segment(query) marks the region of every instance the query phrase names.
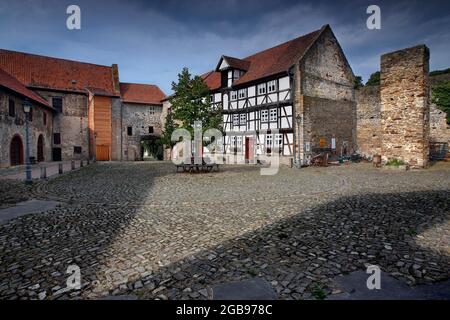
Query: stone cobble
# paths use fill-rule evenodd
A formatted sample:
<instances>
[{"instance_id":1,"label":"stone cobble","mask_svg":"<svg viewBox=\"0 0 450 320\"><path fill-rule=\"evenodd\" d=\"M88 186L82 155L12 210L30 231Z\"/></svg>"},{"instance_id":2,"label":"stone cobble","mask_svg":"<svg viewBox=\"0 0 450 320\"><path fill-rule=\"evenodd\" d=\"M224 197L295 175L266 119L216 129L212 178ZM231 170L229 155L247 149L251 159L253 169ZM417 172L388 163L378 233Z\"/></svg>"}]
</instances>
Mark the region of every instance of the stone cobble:
<instances>
[{"instance_id":1,"label":"stone cobble","mask_svg":"<svg viewBox=\"0 0 450 320\"><path fill-rule=\"evenodd\" d=\"M448 279L450 267L450 167L444 166L428 170L407 172L383 171L364 164L338 167L297 169L281 168L276 176L261 176L258 166L225 166L218 172L203 174L176 174L173 165L168 163L98 163L81 170L35 185L31 194L33 198L59 200L61 205L48 212L20 217L0 226L0 299L64 299L97 298L113 295L135 294L146 299L209 299L211 285L260 276L271 283L281 299L307 299L339 292L339 287L331 280L336 276L363 269L369 264L379 265L383 270L412 285ZM81 268L82 288L65 292L68 266L74 264Z\"/></svg>"}]
</instances>

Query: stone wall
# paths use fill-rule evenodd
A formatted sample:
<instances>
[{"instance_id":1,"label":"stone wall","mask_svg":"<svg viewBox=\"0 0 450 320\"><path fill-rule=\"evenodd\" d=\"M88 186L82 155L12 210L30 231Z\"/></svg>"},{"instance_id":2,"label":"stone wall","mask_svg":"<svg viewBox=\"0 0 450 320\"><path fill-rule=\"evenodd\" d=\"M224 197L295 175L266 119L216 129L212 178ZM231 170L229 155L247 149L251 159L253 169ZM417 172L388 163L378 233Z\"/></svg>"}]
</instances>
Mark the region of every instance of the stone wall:
<instances>
[{"instance_id":1,"label":"stone wall","mask_svg":"<svg viewBox=\"0 0 450 320\"><path fill-rule=\"evenodd\" d=\"M56 148L61 148L62 160L65 161L75 159L87 159L89 156L89 142L88 119L88 100L86 95L71 93L64 93L52 91L44 91L40 90L36 92L46 99L52 106L52 97L61 97L63 100L63 109L62 113L57 113L54 118L53 125L53 133L61 133L61 144L52 146ZM79 154L74 154L74 147L81 147L83 153Z\"/></svg>"},{"instance_id":2,"label":"stone wall","mask_svg":"<svg viewBox=\"0 0 450 320\"><path fill-rule=\"evenodd\" d=\"M357 106L356 111L356 120L357 152L360 154L370 159L376 154L381 154L381 105L380 90L379 86L367 86L355 91L356 101Z\"/></svg>"},{"instance_id":3,"label":"stone wall","mask_svg":"<svg viewBox=\"0 0 450 320\"><path fill-rule=\"evenodd\" d=\"M398 159L407 163L412 167L427 167L429 152L429 134L430 130L429 117L429 51L426 46L422 45L386 54L381 57L381 82L380 86L381 104L381 117L382 139L381 152L383 161L386 162L392 159Z\"/></svg>"},{"instance_id":4,"label":"stone wall","mask_svg":"<svg viewBox=\"0 0 450 320\"><path fill-rule=\"evenodd\" d=\"M354 98L354 75L336 38L331 30L327 28L308 52L294 69L294 102L295 112L294 117L303 116L303 126L296 123L295 128L296 145L295 149L297 158L299 151L302 161L306 161L311 156L314 149L321 147L331 147L332 139L336 138L336 152L340 152L345 140L346 148L349 153L355 149L356 143L356 108Z\"/></svg>"},{"instance_id":5,"label":"stone wall","mask_svg":"<svg viewBox=\"0 0 450 320\"><path fill-rule=\"evenodd\" d=\"M430 111L430 142L447 142L450 146L450 127L447 123L446 117L446 113L443 111L438 109L436 105L431 104Z\"/></svg>"},{"instance_id":6,"label":"stone wall","mask_svg":"<svg viewBox=\"0 0 450 320\"><path fill-rule=\"evenodd\" d=\"M312 151L316 148L333 148L336 155L349 154L354 152L354 128L355 124L354 113L355 105L353 101L347 101L343 100L339 101L313 97L304 97L305 123L305 135L310 142ZM334 138L335 144L332 143Z\"/></svg>"},{"instance_id":7,"label":"stone wall","mask_svg":"<svg viewBox=\"0 0 450 320\"><path fill-rule=\"evenodd\" d=\"M10 147L11 141L15 135L20 136L24 147L23 154L23 158L25 162L25 115L23 109L23 99L16 95L9 92L0 91L0 167L10 167ZM29 122L30 152L30 157L37 157L37 145L39 136L42 135L44 139L44 161L51 161L52 140L52 120L53 114L50 110L33 103L33 120ZM9 101L11 98L15 103L15 111L16 115L14 118L9 116ZM46 115L46 126L44 123L44 112Z\"/></svg>"},{"instance_id":8,"label":"stone wall","mask_svg":"<svg viewBox=\"0 0 450 320\"><path fill-rule=\"evenodd\" d=\"M152 106L139 104L123 103L122 110L122 140L123 160L129 161L133 161L140 158L142 138L150 136L161 137L163 128L162 123L162 106ZM132 127L132 135L128 136L128 127ZM149 127L153 127L153 133L149 133ZM150 111L154 107L155 112Z\"/></svg>"}]
</instances>

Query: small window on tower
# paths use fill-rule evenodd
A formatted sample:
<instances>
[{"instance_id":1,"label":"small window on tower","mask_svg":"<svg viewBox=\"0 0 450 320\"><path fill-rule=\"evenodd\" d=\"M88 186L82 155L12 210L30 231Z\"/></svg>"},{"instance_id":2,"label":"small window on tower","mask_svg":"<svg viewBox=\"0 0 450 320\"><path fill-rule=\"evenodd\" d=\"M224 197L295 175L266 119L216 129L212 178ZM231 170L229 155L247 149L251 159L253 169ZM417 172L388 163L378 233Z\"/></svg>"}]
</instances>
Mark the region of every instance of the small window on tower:
<instances>
[{"instance_id":1,"label":"small window on tower","mask_svg":"<svg viewBox=\"0 0 450 320\"><path fill-rule=\"evenodd\" d=\"M127 132L128 136L132 136L133 134L133 129L130 125L128 128L127 126Z\"/></svg>"},{"instance_id":2,"label":"small window on tower","mask_svg":"<svg viewBox=\"0 0 450 320\"><path fill-rule=\"evenodd\" d=\"M15 117L15 104L14 100L10 99L9 102L9 116L11 117Z\"/></svg>"},{"instance_id":3,"label":"small window on tower","mask_svg":"<svg viewBox=\"0 0 450 320\"><path fill-rule=\"evenodd\" d=\"M30 108L30 110L28 114L28 119L31 123L33 120L33 108Z\"/></svg>"},{"instance_id":4,"label":"small window on tower","mask_svg":"<svg viewBox=\"0 0 450 320\"><path fill-rule=\"evenodd\" d=\"M57 110L57 111L61 113L63 110L63 101L61 97L53 97L52 100L52 104L53 108Z\"/></svg>"},{"instance_id":5,"label":"small window on tower","mask_svg":"<svg viewBox=\"0 0 450 320\"><path fill-rule=\"evenodd\" d=\"M74 154L81 154L82 152L82 147L80 146L74 146Z\"/></svg>"},{"instance_id":6,"label":"small window on tower","mask_svg":"<svg viewBox=\"0 0 450 320\"><path fill-rule=\"evenodd\" d=\"M57 145L61 144L61 137L60 133L54 133L53 136L53 140L55 145Z\"/></svg>"},{"instance_id":7,"label":"small window on tower","mask_svg":"<svg viewBox=\"0 0 450 320\"><path fill-rule=\"evenodd\" d=\"M43 112L43 125L46 126L47 124L47 116L46 112Z\"/></svg>"},{"instance_id":8,"label":"small window on tower","mask_svg":"<svg viewBox=\"0 0 450 320\"><path fill-rule=\"evenodd\" d=\"M149 134L153 134L154 133L154 129L153 126L149 126Z\"/></svg>"}]
</instances>

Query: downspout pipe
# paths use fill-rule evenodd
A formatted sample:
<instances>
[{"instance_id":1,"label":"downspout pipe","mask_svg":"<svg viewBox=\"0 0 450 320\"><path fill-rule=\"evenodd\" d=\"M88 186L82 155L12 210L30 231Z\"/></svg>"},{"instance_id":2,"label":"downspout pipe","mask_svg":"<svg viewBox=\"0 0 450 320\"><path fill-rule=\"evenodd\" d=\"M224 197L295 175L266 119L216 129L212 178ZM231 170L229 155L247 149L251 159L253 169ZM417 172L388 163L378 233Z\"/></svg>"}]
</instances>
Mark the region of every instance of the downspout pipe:
<instances>
[{"instance_id":1,"label":"downspout pipe","mask_svg":"<svg viewBox=\"0 0 450 320\"><path fill-rule=\"evenodd\" d=\"M297 153L296 149L297 131L296 112L295 99L295 72L293 72L293 67L291 67L288 71L289 77L290 79L291 91L292 111L293 109L292 116L292 125L294 130L293 131L293 166L297 166L297 158L296 153Z\"/></svg>"}]
</instances>

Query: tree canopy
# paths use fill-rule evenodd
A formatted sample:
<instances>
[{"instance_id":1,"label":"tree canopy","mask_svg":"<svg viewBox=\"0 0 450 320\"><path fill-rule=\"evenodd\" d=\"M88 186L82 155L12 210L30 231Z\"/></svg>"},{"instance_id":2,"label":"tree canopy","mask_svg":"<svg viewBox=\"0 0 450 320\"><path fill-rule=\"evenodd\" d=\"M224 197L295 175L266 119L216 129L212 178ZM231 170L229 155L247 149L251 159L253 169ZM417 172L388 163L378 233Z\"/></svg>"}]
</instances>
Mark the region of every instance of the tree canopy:
<instances>
[{"instance_id":1,"label":"tree canopy","mask_svg":"<svg viewBox=\"0 0 450 320\"><path fill-rule=\"evenodd\" d=\"M366 86L380 85L380 71L378 71L373 73L372 73L367 82L366 81Z\"/></svg>"},{"instance_id":2,"label":"tree canopy","mask_svg":"<svg viewBox=\"0 0 450 320\"><path fill-rule=\"evenodd\" d=\"M184 68L178 76L178 82L172 82L172 89L175 93L169 100L172 106L173 118L181 123L180 127L188 130L191 134L193 136L195 121L200 121L202 124L203 131L212 128L221 130L222 117L220 108L214 108L211 104L210 92L208 87L200 76L192 76L189 72L188 68Z\"/></svg>"},{"instance_id":3,"label":"tree canopy","mask_svg":"<svg viewBox=\"0 0 450 320\"><path fill-rule=\"evenodd\" d=\"M448 82L443 82L433 86L432 89L432 102L436 104L440 110L446 112L447 116L447 123L449 123L450 125L450 81L446 81Z\"/></svg>"}]
</instances>

